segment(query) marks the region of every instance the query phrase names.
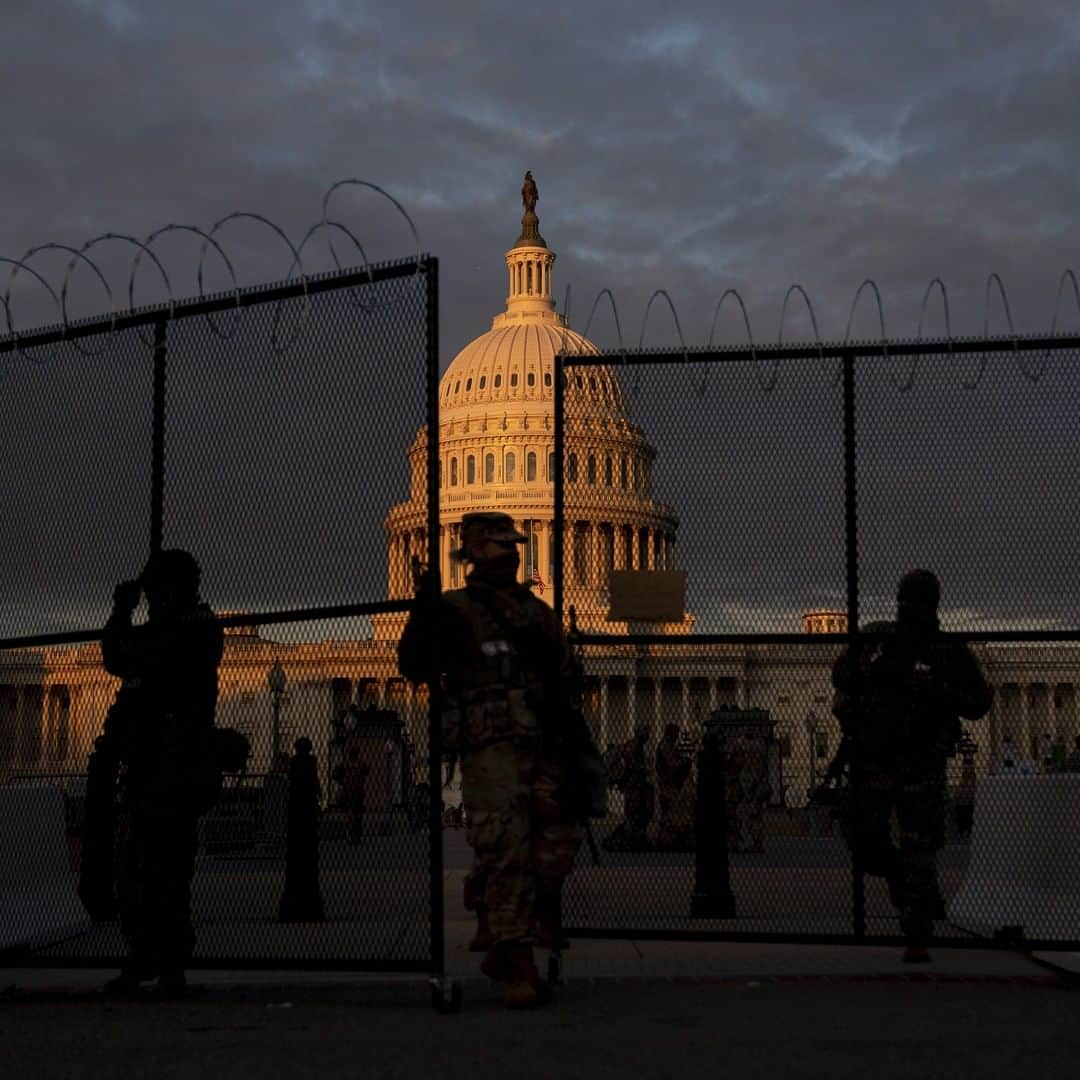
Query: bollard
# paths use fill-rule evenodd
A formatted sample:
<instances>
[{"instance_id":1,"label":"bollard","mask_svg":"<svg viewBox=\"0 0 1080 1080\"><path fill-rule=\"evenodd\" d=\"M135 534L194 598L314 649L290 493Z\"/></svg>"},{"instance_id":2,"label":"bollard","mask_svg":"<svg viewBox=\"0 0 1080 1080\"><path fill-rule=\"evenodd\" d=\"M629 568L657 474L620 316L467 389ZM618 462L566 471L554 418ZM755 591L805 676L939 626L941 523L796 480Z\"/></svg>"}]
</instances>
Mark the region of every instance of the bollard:
<instances>
[{"instance_id":1,"label":"bollard","mask_svg":"<svg viewBox=\"0 0 1080 1080\"><path fill-rule=\"evenodd\" d=\"M722 728L710 721L706 721L706 730L697 759L697 773L695 875L694 891L691 899L690 916L694 918L734 918L736 913L735 900L731 889L729 868L725 747Z\"/></svg>"},{"instance_id":2,"label":"bollard","mask_svg":"<svg viewBox=\"0 0 1080 1080\"><path fill-rule=\"evenodd\" d=\"M115 884L116 787L119 765L107 739L99 735L88 759L85 810L82 829L79 871L78 894L87 913L94 922L109 922L117 917L117 902Z\"/></svg>"},{"instance_id":3,"label":"bollard","mask_svg":"<svg viewBox=\"0 0 1080 1080\"><path fill-rule=\"evenodd\" d=\"M317 772L317 763L312 753L312 742L305 737L295 742L295 753L289 765L288 778L285 885L279 908L279 922L320 922L324 920L324 905L319 880L319 839L320 789Z\"/></svg>"}]
</instances>

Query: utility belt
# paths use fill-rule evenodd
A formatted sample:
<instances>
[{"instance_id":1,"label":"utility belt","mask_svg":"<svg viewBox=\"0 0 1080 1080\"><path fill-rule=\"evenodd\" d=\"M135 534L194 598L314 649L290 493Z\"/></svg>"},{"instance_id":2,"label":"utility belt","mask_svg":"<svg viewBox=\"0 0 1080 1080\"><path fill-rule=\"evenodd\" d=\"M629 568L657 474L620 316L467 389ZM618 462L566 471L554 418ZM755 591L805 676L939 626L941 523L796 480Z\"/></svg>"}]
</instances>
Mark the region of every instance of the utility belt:
<instances>
[{"instance_id":1,"label":"utility belt","mask_svg":"<svg viewBox=\"0 0 1080 1080\"><path fill-rule=\"evenodd\" d=\"M540 717L530 703L531 692L521 688L491 687L469 692L462 707L444 709L442 716L443 752L457 754L467 750L477 749L505 739L538 738L541 733Z\"/></svg>"}]
</instances>

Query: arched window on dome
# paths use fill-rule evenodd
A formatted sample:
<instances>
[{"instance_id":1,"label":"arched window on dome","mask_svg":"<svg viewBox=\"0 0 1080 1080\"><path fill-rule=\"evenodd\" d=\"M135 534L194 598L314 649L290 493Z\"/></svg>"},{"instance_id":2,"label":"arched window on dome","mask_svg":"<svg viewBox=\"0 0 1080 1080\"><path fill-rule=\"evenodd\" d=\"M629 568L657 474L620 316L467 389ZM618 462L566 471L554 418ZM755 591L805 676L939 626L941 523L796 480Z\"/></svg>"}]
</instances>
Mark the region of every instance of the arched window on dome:
<instances>
[{"instance_id":1,"label":"arched window on dome","mask_svg":"<svg viewBox=\"0 0 1080 1080\"><path fill-rule=\"evenodd\" d=\"M507 452L505 456L504 469L504 481L508 483L516 482L516 458L514 452Z\"/></svg>"},{"instance_id":2,"label":"arched window on dome","mask_svg":"<svg viewBox=\"0 0 1080 1080\"><path fill-rule=\"evenodd\" d=\"M576 388L580 390L584 388L584 380L582 376L579 375L575 377Z\"/></svg>"},{"instance_id":3,"label":"arched window on dome","mask_svg":"<svg viewBox=\"0 0 1080 1080\"><path fill-rule=\"evenodd\" d=\"M527 386L531 387L535 387L535 373L531 371L527 375Z\"/></svg>"},{"instance_id":4,"label":"arched window on dome","mask_svg":"<svg viewBox=\"0 0 1080 1080\"><path fill-rule=\"evenodd\" d=\"M576 453L572 452L567 456L566 463L566 480L570 483L576 483L578 479L578 459Z\"/></svg>"},{"instance_id":5,"label":"arched window on dome","mask_svg":"<svg viewBox=\"0 0 1080 1080\"><path fill-rule=\"evenodd\" d=\"M510 386L515 388L518 384L518 376L517 372L513 372L510 376Z\"/></svg>"},{"instance_id":6,"label":"arched window on dome","mask_svg":"<svg viewBox=\"0 0 1080 1080\"><path fill-rule=\"evenodd\" d=\"M623 454L620 461L620 485L623 490L628 489L628 460L627 455Z\"/></svg>"},{"instance_id":7,"label":"arched window on dome","mask_svg":"<svg viewBox=\"0 0 1080 1080\"><path fill-rule=\"evenodd\" d=\"M554 452L549 452L548 456L547 479L548 481L553 482L555 478L555 456Z\"/></svg>"},{"instance_id":8,"label":"arched window on dome","mask_svg":"<svg viewBox=\"0 0 1080 1080\"><path fill-rule=\"evenodd\" d=\"M526 482L535 482L537 479L537 458L535 452L529 451L526 457Z\"/></svg>"},{"instance_id":9,"label":"arched window on dome","mask_svg":"<svg viewBox=\"0 0 1080 1080\"><path fill-rule=\"evenodd\" d=\"M597 392L597 381L594 375L589 380L590 390L595 393Z\"/></svg>"},{"instance_id":10,"label":"arched window on dome","mask_svg":"<svg viewBox=\"0 0 1080 1080\"><path fill-rule=\"evenodd\" d=\"M649 569L649 531L647 527L640 527L638 535L638 565L639 569L645 570Z\"/></svg>"},{"instance_id":11,"label":"arched window on dome","mask_svg":"<svg viewBox=\"0 0 1080 1080\"><path fill-rule=\"evenodd\" d=\"M484 390L486 385L486 376L482 375L479 380L478 389L480 390Z\"/></svg>"},{"instance_id":12,"label":"arched window on dome","mask_svg":"<svg viewBox=\"0 0 1080 1080\"><path fill-rule=\"evenodd\" d=\"M460 389L460 380L456 380L454 387L454 393L457 394Z\"/></svg>"},{"instance_id":13,"label":"arched window on dome","mask_svg":"<svg viewBox=\"0 0 1080 1080\"><path fill-rule=\"evenodd\" d=\"M587 460L586 483L590 485L595 485L597 480L597 464L595 455L590 454Z\"/></svg>"},{"instance_id":14,"label":"arched window on dome","mask_svg":"<svg viewBox=\"0 0 1080 1080\"><path fill-rule=\"evenodd\" d=\"M624 569L630 570L634 569L634 528L630 525L625 525L622 529L623 556L625 561Z\"/></svg>"},{"instance_id":15,"label":"arched window on dome","mask_svg":"<svg viewBox=\"0 0 1080 1080\"><path fill-rule=\"evenodd\" d=\"M476 461L475 456L470 454L466 459L466 485L473 485L476 481Z\"/></svg>"},{"instance_id":16,"label":"arched window on dome","mask_svg":"<svg viewBox=\"0 0 1080 1080\"><path fill-rule=\"evenodd\" d=\"M551 372L544 372L544 387L552 387L552 376Z\"/></svg>"},{"instance_id":17,"label":"arched window on dome","mask_svg":"<svg viewBox=\"0 0 1080 1080\"><path fill-rule=\"evenodd\" d=\"M532 262L526 264L526 291L530 296L533 292L533 271Z\"/></svg>"},{"instance_id":18,"label":"arched window on dome","mask_svg":"<svg viewBox=\"0 0 1080 1080\"><path fill-rule=\"evenodd\" d=\"M492 452L485 455L484 464L484 483L491 484L495 482L495 456Z\"/></svg>"},{"instance_id":19,"label":"arched window on dome","mask_svg":"<svg viewBox=\"0 0 1080 1080\"><path fill-rule=\"evenodd\" d=\"M443 487L444 480L443 475L443 463L440 458L438 465L438 484L439 488Z\"/></svg>"},{"instance_id":20,"label":"arched window on dome","mask_svg":"<svg viewBox=\"0 0 1080 1080\"><path fill-rule=\"evenodd\" d=\"M609 487L613 486L614 480L613 463L611 454L605 455L604 470L604 485Z\"/></svg>"},{"instance_id":21,"label":"arched window on dome","mask_svg":"<svg viewBox=\"0 0 1080 1080\"><path fill-rule=\"evenodd\" d=\"M457 486L458 482L458 461L456 457L451 457L450 462L450 486Z\"/></svg>"},{"instance_id":22,"label":"arched window on dome","mask_svg":"<svg viewBox=\"0 0 1080 1080\"><path fill-rule=\"evenodd\" d=\"M470 391L472 387L472 380L473 379L469 378L466 380L466 384L465 388L466 392Z\"/></svg>"},{"instance_id":23,"label":"arched window on dome","mask_svg":"<svg viewBox=\"0 0 1080 1080\"><path fill-rule=\"evenodd\" d=\"M494 377L493 387L497 389L497 388L501 387L502 382L502 378L501 374L496 374Z\"/></svg>"}]
</instances>

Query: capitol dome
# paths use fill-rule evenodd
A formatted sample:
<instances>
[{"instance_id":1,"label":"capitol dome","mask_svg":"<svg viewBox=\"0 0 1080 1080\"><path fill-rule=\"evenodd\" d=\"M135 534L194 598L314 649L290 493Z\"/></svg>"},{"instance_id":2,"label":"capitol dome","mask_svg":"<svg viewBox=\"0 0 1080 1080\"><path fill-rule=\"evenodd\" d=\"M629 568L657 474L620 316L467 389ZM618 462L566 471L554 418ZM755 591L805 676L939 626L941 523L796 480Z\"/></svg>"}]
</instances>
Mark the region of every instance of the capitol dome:
<instances>
[{"instance_id":1,"label":"capitol dome","mask_svg":"<svg viewBox=\"0 0 1080 1080\"><path fill-rule=\"evenodd\" d=\"M550 602L553 571L554 357L560 354L599 354L592 342L569 328L553 301L552 270L556 257L541 236L534 208L527 203L520 236L505 256L508 290L504 310L493 317L491 329L470 342L455 357L440 379L440 529L438 563L444 589L462 585L463 569L449 554L460 545L460 523L464 513L494 510L509 513L529 539L522 556L522 580L534 580L538 595ZM565 397L566 533L564 539L566 603L575 605L582 628L605 621L609 569L654 569L672 567L677 520L671 508L651 498L651 476L655 450L628 417L627 403L616 373L606 364L569 371ZM421 429L409 450L410 498L388 513L390 599L412 595L410 564L414 554L427 561L425 494L426 429Z\"/></svg>"}]
</instances>

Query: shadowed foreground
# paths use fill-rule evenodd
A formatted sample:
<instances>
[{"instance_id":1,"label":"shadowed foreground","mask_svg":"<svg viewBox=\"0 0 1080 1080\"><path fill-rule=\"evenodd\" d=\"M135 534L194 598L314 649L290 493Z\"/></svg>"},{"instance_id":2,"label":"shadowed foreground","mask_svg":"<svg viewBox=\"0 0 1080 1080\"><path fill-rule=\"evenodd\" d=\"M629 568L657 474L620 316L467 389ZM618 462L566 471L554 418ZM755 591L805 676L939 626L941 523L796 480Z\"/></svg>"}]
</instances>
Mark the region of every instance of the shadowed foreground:
<instances>
[{"instance_id":1,"label":"shadowed foreground","mask_svg":"<svg viewBox=\"0 0 1080 1080\"><path fill-rule=\"evenodd\" d=\"M956 981L921 978L895 981L762 980L712 983L689 980L578 981L564 988L557 1006L534 1015L507 1014L486 984L470 984L465 1012L456 1016L435 1016L413 982L360 986L207 988L185 1002L106 1004L91 995L58 993L8 997L0 1009L0 1044L12 1076L105 1078L140 1075L160 1077L263 1076L468 1077L510 1075L533 1077L806 1076L863 1076L872 1068L875 1079L966 1076L999 1077L1073 1075L1080 1050L1076 992L1050 978Z\"/></svg>"}]
</instances>

